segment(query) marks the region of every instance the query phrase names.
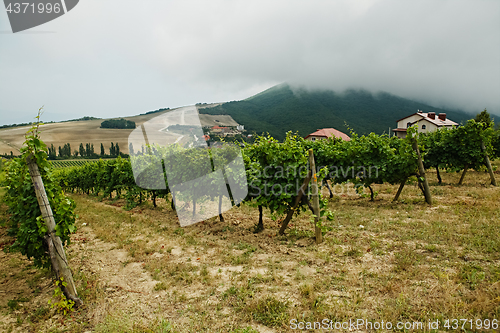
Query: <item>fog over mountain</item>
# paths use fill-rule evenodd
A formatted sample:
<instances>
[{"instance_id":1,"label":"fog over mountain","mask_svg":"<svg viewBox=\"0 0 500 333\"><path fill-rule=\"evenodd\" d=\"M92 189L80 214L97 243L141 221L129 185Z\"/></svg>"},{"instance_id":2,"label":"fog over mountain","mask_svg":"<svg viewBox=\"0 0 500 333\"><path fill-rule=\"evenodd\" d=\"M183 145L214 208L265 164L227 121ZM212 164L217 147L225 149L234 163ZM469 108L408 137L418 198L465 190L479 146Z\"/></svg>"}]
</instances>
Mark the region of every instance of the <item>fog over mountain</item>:
<instances>
[{"instance_id":1,"label":"fog over mountain","mask_svg":"<svg viewBox=\"0 0 500 333\"><path fill-rule=\"evenodd\" d=\"M87 0L81 2L67 15L25 32L11 34L6 11L0 9L0 125L31 121L40 106L45 105L44 120L64 120L88 115L106 118L132 115L164 107L173 107L203 102L219 102L243 99L281 82L303 87L341 91L351 88L385 92L423 102L432 106L476 112L486 108L492 113L500 115L500 2L487 0L461 1L406 1L388 0L358 1L292 0L245 1L239 0L136 1L124 0Z\"/></svg>"}]
</instances>

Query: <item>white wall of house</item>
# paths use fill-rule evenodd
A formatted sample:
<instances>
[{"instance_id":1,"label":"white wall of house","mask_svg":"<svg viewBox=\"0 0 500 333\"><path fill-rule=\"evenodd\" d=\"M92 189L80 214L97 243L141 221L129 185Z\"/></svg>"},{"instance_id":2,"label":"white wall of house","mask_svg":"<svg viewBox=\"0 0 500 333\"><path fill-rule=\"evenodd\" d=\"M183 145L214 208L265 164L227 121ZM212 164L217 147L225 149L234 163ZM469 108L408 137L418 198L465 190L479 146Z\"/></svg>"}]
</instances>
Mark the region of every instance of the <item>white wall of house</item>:
<instances>
[{"instance_id":1,"label":"white wall of house","mask_svg":"<svg viewBox=\"0 0 500 333\"><path fill-rule=\"evenodd\" d=\"M438 129L439 127L432 123L424 119L424 120L418 122L418 132L421 133L425 133L434 131ZM425 129L424 127L425 125Z\"/></svg>"},{"instance_id":2,"label":"white wall of house","mask_svg":"<svg viewBox=\"0 0 500 333\"><path fill-rule=\"evenodd\" d=\"M406 136L406 132L404 132L396 131L395 133L398 138L405 138Z\"/></svg>"},{"instance_id":3,"label":"white wall of house","mask_svg":"<svg viewBox=\"0 0 500 333\"><path fill-rule=\"evenodd\" d=\"M418 120L422 119L422 116L414 114L414 115L408 117L398 122L397 128L407 128L407 123L412 123Z\"/></svg>"},{"instance_id":4,"label":"white wall of house","mask_svg":"<svg viewBox=\"0 0 500 333\"><path fill-rule=\"evenodd\" d=\"M323 136L309 136L307 139L307 140L312 141L320 140L321 139L325 139L325 137Z\"/></svg>"}]
</instances>

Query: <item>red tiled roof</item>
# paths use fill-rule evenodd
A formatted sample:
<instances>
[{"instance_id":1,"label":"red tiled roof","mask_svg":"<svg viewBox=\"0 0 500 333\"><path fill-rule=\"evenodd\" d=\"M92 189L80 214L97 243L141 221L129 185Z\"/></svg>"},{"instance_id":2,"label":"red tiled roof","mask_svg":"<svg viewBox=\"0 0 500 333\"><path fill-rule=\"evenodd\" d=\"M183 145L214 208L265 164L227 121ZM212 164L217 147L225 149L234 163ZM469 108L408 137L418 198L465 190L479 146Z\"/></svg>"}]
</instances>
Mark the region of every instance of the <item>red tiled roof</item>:
<instances>
[{"instance_id":1,"label":"red tiled roof","mask_svg":"<svg viewBox=\"0 0 500 333\"><path fill-rule=\"evenodd\" d=\"M305 137L306 140L309 136L314 136L327 138L334 137L343 139L345 141L350 141L350 137L344 133L337 130L333 128L326 128L322 129L318 129L316 132L312 133Z\"/></svg>"},{"instance_id":2,"label":"red tiled roof","mask_svg":"<svg viewBox=\"0 0 500 333\"><path fill-rule=\"evenodd\" d=\"M426 120L434 124L439 127L446 126L456 126L459 124L455 122L450 120L451 119L446 118L446 120L444 121L438 118L438 114L435 114L435 119L429 118L428 113L418 112L405 117L400 119L395 122L398 122L414 115L418 115L422 117L421 121L422 120ZM411 124L413 125L415 122Z\"/></svg>"}]
</instances>

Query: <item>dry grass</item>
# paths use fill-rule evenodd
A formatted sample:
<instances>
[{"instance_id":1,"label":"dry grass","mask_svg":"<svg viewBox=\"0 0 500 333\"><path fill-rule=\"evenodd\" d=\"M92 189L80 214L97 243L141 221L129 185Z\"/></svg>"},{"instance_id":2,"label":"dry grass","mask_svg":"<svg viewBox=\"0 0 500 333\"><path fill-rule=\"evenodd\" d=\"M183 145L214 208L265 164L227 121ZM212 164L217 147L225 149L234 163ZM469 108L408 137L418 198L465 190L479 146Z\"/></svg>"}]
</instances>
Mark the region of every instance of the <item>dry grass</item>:
<instances>
[{"instance_id":1,"label":"dry grass","mask_svg":"<svg viewBox=\"0 0 500 333\"><path fill-rule=\"evenodd\" d=\"M82 319L98 332L126 331L143 332L285 332L290 331L290 320L308 321L361 319L386 322L444 320L449 318L500 319L500 190L489 185L487 174L470 171L463 186L456 186L460 174L442 174L444 185L434 183L435 174L429 173L435 204L431 207L426 205L416 185L406 185L399 202L391 203L397 186L374 185L379 194L373 202L355 195L340 196L329 203L334 219L324 222L326 233L322 245L314 246L309 213L294 219L286 236L277 237L277 223L265 216L266 231L254 235L251 230L258 218L256 209L245 205L227 212L224 224L214 218L183 229L179 228L176 216L164 201L155 210L148 202L129 211L122 210L122 201L102 202L93 197L73 195L78 205L79 225L88 224L81 233L91 234L108 245L107 251L126 251L128 258L118 264L126 268L136 263L149 274L148 289L142 289L140 280L135 284L129 281L130 288L142 292L108 291L113 273L93 266L100 262L92 258L104 255L92 247L97 240L89 238L84 245L76 238L70 251L71 261L82 263L77 280L80 286L91 277L94 284L103 284L86 295L89 305ZM88 318L93 312L105 308L106 315L97 321Z\"/></svg>"}]
</instances>

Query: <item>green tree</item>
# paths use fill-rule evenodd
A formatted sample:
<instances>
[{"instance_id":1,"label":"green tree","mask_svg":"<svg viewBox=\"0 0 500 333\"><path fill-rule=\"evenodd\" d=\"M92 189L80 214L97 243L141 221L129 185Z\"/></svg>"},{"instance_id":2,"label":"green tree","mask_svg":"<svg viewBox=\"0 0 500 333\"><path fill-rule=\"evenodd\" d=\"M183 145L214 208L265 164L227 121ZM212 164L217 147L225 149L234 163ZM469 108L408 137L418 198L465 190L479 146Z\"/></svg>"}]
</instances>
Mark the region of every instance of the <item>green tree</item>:
<instances>
[{"instance_id":1,"label":"green tree","mask_svg":"<svg viewBox=\"0 0 500 333\"><path fill-rule=\"evenodd\" d=\"M85 155L86 157L90 157L91 156L91 152L90 145L89 143L86 143Z\"/></svg>"},{"instance_id":2,"label":"green tree","mask_svg":"<svg viewBox=\"0 0 500 333\"><path fill-rule=\"evenodd\" d=\"M80 156L81 156L83 157L85 153L85 150L82 142L79 147L79 152Z\"/></svg>"},{"instance_id":3,"label":"green tree","mask_svg":"<svg viewBox=\"0 0 500 333\"><path fill-rule=\"evenodd\" d=\"M48 148L48 156L50 160L54 160L56 157L56 150L53 144L52 143L50 148Z\"/></svg>"},{"instance_id":4,"label":"green tree","mask_svg":"<svg viewBox=\"0 0 500 333\"><path fill-rule=\"evenodd\" d=\"M116 119L106 120L101 123L101 128L105 128L124 129L133 129L137 128L135 122L121 118L122 119Z\"/></svg>"},{"instance_id":5,"label":"green tree","mask_svg":"<svg viewBox=\"0 0 500 333\"><path fill-rule=\"evenodd\" d=\"M100 154L101 156L105 156L105 150L103 145L101 142L101 147L100 151L101 149Z\"/></svg>"},{"instance_id":6,"label":"green tree","mask_svg":"<svg viewBox=\"0 0 500 333\"><path fill-rule=\"evenodd\" d=\"M482 112L477 114L475 118L475 121L478 123L482 123L484 129L489 128L494 126L494 123L489 113L488 113L486 107Z\"/></svg>"}]
</instances>

